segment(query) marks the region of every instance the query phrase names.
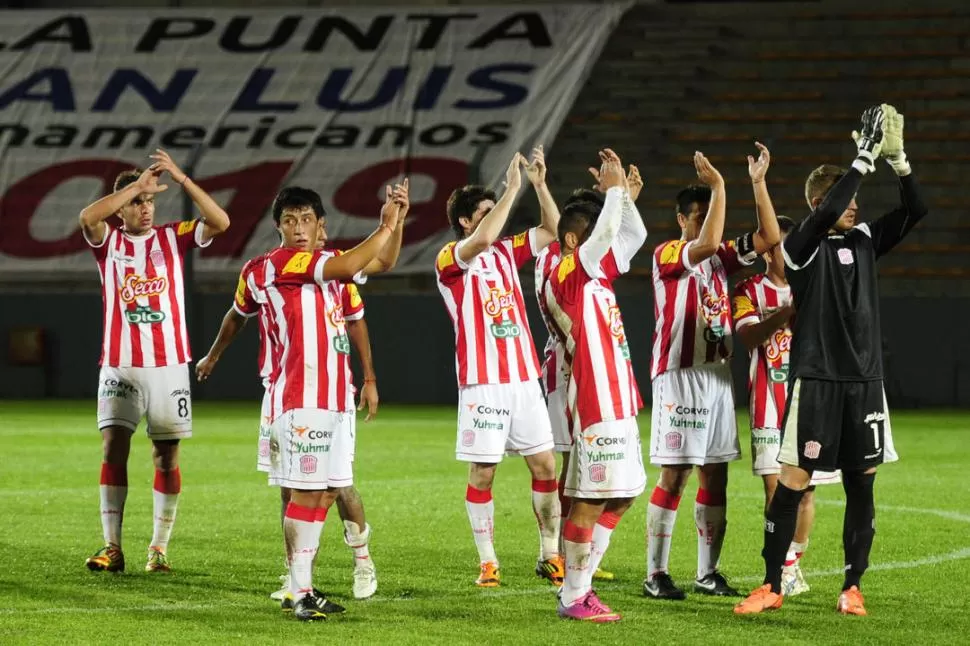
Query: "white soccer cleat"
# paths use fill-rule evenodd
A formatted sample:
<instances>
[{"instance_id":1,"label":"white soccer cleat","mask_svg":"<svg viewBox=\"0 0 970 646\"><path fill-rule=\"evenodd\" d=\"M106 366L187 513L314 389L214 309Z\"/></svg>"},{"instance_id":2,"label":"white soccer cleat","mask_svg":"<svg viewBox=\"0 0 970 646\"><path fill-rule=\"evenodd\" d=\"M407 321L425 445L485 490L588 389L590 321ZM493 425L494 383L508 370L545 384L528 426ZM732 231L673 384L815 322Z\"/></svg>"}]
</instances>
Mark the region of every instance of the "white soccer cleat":
<instances>
[{"instance_id":1,"label":"white soccer cleat","mask_svg":"<svg viewBox=\"0 0 970 646\"><path fill-rule=\"evenodd\" d=\"M378 586L376 574L376 570L372 562L367 563L356 566L354 572L353 594L355 599L365 599L369 598L375 594Z\"/></svg>"},{"instance_id":2,"label":"white soccer cleat","mask_svg":"<svg viewBox=\"0 0 970 646\"><path fill-rule=\"evenodd\" d=\"M797 563L791 566L786 566L783 568L781 585L783 596L795 596L809 591L810 587L805 580L802 571Z\"/></svg>"},{"instance_id":3,"label":"white soccer cleat","mask_svg":"<svg viewBox=\"0 0 970 646\"><path fill-rule=\"evenodd\" d=\"M286 574L279 577L281 588L271 593L270 598L276 601L281 602L286 594L289 592L290 582L289 574Z\"/></svg>"}]
</instances>

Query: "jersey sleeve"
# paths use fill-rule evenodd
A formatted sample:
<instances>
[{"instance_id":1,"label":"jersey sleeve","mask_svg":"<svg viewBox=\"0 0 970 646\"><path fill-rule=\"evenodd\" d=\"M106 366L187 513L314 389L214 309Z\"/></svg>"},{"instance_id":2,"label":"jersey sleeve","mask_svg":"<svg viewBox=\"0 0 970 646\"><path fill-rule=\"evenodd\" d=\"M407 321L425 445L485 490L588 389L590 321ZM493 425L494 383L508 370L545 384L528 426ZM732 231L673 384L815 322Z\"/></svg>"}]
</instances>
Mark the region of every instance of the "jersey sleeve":
<instances>
[{"instance_id":1,"label":"jersey sleeve","mask_svg":"<svg viewBox=\"0 0 970 646\"><path fill-rule=\"evenodd\" d=\"M750 282L746 281L737 285L734 291L732 302L733 307L732 311L735 329L740 329L745 326L761 322L757 300L757 294Z\"/></svg>"},{"instance_id":2,"label":"jersey sleeve","mask_svg":"<svg viewBox=\"0 0 970 646\"><path fill-rule=\"evenodd\" d=\"M364 315L364 303L356 285L352 283L343 286L341 295L342 299L342 310L346 321L354 321L363 319Z\"/></svg>"},{"instance_id":3,"label":"jersey sleeve","mask_svg":"<svg viewBox=\"0 0 970 646\"><path fill-rule=\"evenodd\" d=\"M663 280L673 280L678 278L685 272L690 270L688 255L688 249L692 243L681 240L673 240L665 243L656 248L654 252L654 261L659 277Z\"/></svg>"},{"instance_id":4,"label":"jersey sleeve","mask_svg":"<svg viewBox=\"0 0 970 646\"><path fill-rule=\"evenodd\" d=\"M453 284L461 279L464 273L466 267L460 261L456 252L457 242L450 242L439 251L435 264L435 270L438 280L445 286Z\"/></svg>"},{"instance_id":5,"label":"jersey sleeve","mask_svg":"<svg viewBox=\"0 0 970 646\"><path fill-rule=\"evenodd\" d=\"M88 238L87 234L84 228L81 228L82 236L92 251L96 259L100 261L105 259L109 248L108 241L114 229L106 222L104 222L105 228L105 233L100 243L96 244Z\"/></svg>"},{"instance_id":6,"label":"jersey sleeve","mask_svg":"<svg viewBox=\"0 0 970 646\"><path fill-rule=\"evenodd\" d=\"M721 243L716 252L717 255L725 268L727 274L730 275L754 263L757 258L757 253L754 248L753 233L747 233L733 240L729 240Z\"/></svg>"},{"instance_id":7,"label":"jersey sleeve","mask_svg":"<svg viewBox=\"0 0 970 646\"><path fill-rule=\"evenodd\" d=\"M253 262L251 261L246 263L240 273L233 301L233 309L239 314L244 317L249 318L257 314L259 310L259 305L254 293L255 292L252 277Z\"/></svg>"},{"instance_id":8,"label":"jersey sleeve","mask_svg":"<svg viewBox=\"0 0 970 646\"><path fill-rule=\"evenodd\" d=\"M532 228L528 230L513 236L508 236L500 239L493 245L498 247L511 258L516 267L520 268L527 262L536 258L538 251L536 243L536 228Z\"/></svg>"},{"instance_id":9,"label":"jersey sleeve","mask_svg":"<svg viewBox=\"0 0 970 646\"><path fill-rule=\"evenodd\" d=\"M180 254L184 254L189 250L193 248L204 248L208 246L212 243L212 238L203 241L202 237L204 232L204 221L198 217L197 219L164 225L165 227L169 227L175 229L177 246Z\"/></svg>"}]
</instances>

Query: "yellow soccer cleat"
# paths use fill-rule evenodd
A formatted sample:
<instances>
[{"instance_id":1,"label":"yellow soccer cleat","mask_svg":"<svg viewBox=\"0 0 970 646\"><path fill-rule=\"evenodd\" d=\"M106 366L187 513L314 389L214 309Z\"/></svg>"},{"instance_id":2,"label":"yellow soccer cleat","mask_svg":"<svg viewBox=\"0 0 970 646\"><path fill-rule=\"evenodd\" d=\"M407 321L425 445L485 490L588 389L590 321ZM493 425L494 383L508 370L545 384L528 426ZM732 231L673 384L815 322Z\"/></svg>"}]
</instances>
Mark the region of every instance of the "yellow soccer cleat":
<instances>
[{"instance_id":1,"label":"yellow soccer cleat","mask_svg":"<svg viewBox=\"0 0 970 646\"><path fill-rule=\"evenodd\" d=\"M490 588L499 586L501 577L499 567L497 562L489 561L480 564L480 574L475 583L478 587Z\"/></svg>"},{"instance_id":2,"label":"yellow soccer cleat","mask_svg":"<svg viewBox=\"0 0 970 646\"><path fill-rule=\"evenodd\" d=\"M607 571L601 568L597 568L593 575L593 580L606 581L612 581L616 578L613 572Z\"/></svg>"},{"instance_id":3,"label":"yellow soccer cleat","mask_svg":"<svg viewBox=\"0 0 970 646\"><path fill-rule=\"evenodd\" d=\"M86 565L89 570L94 571L123 572L125 568L125 563L124 556L119 546L111 544L108 544L101 548L93 555L86 560Z\"/></svg>"},{"instance_id":4,"label":"yellow soccer cleat","mask_svg":"<svg viewBox=\"0 0 970 646\"><path fill-rule=\"evenodd\" d=\"M538 562L535 571L536 575L547 580L554 585L558 587L562 586L565 573L564 557L558 555L553 558Z\"/></svg>"},{"instance_id":5,"label":"yellow soccer cleat","mask_svg":"<svg viewBox=\"0 0 970 646\"><path fill-rule=\"evenodd\" d=\"M171 572L171 566L166 554L162 551L155 547L150 547L148 551L148 557L145 569L146 572L162 572L166 573Z\"/></svg>"}]
</instances>

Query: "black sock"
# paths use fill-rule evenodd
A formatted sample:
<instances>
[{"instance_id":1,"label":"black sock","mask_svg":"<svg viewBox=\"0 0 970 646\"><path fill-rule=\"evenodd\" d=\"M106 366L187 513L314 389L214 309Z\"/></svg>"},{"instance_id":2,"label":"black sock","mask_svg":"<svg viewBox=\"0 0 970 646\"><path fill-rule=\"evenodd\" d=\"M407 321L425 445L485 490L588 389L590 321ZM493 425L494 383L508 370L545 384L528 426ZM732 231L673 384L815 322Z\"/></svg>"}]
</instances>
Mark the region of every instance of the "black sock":
<instances>
[{"instance_id":1,"label":"black sock","mask_svg":"<svg viewBox=\"0 0 970 646\"><path fill-rule=\"evenodd\" d=\"M786 555L792 541L795 530L798 510L804 491L791 490L779 482L773 496L765 517L764 544L762 555L765 561L766 571L764 583L770 584L773 592L780 593L782 571Z\"/></svg>"},{"instance_id":2,"label":"black sock","mask_svg":"<svg viewBox=\"0 0 970 646\"><path fill-rule=\"evenodd\" d=\"M853 586L860 587L860 580L867 567L875 532L875 516L873 490L875 474L866 474L858 472L843 472L843 485L846 496L846 504L843 531L843 543L845 559L845 578L842 590L846 590Z\"/></svg>"}]
</instances>

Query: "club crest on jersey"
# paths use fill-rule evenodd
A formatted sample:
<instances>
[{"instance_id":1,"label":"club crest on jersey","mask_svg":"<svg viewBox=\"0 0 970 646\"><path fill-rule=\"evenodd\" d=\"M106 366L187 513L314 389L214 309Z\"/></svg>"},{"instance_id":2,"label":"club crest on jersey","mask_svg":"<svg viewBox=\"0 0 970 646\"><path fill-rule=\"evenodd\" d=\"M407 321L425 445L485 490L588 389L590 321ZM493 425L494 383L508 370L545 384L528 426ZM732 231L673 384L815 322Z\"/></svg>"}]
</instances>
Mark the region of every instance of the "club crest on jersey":
<instances>
[{"instance_id":1,"label":"club crest on jersey","mask_svg":"<svg viewBox=\"0 0 970 646\"><path fill-rule=\"evenodd\" d=\"M136 274L130 274L125 277L123 285L119 292L121 300L126 303L130 303L140 297L148 297L160 295L167 289L168 283L166 276L160 276L148 279Z\"/></svg>"},{"instance_id":2,"label":"club crest on jersey","mask_svg":"<svg viewBox=\"0 0 970 646\"><path fill-rule=\"evenodd\" d=\"M484 304L484 309L485 313L492 317L497 317L503 313L515 307L515 295L513 291L507 291L494 287L489 290L488 298Z\"/></svg>"},{"instance_id":3,"label":"club crest on jersey","mask_svg":"<svg viewBox=\"0 0 970 646\"><path fill-rule=\"evenodd\" d=\"M589 467L589 476L592 483L603 483L606 479L606 473L607 469L606 465L600 464L594 464Z\"/></svg>"},{"instance_id":4,"label":"club crest on jersey","mask_svg":"<svg viewBox=\"0 0 970 646\"><path fill-rule=\"evenodd\" d=\"M299 460L301 473L306 474L311 474L316 473L317 469L318 461L317 457L310 455L302 455Z\"/></svg>"},{"instance_id":5,"label":"club crest on jersey","mask_svg":"<svg viewBox=\"0 0 970 646\"><path fill-rule=\"evenodd\" d=\"M160 249L155 249L149 253L149 258L152 264L156 266L164 264L165 259L164 254Z\"/></svg>"},{"instance_id":6,"label":"club crest on jersey","mask_svg":"<svg viewBox=\"0 0 970 646\"><path fill-rule=\"evenodd\" d=\"M820 453L822 447L820 443L816 441L809 441L805 443L803 453L806 458L811 459L816 459L819 457Z\"/></svg>"},{"instance_id":7,"label":"club crest on jersey","mask_svg":"<svg viewBox=\"0 0 970 646\"><path fill-rule=\"evenodd\" d=\"M845 265L849 265L853 264L854 260L853 254L851 249L845 248L840 248L838 251L838 257L841 264Z\"/></svg>"}]
</instances>

